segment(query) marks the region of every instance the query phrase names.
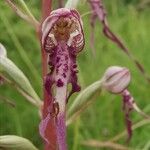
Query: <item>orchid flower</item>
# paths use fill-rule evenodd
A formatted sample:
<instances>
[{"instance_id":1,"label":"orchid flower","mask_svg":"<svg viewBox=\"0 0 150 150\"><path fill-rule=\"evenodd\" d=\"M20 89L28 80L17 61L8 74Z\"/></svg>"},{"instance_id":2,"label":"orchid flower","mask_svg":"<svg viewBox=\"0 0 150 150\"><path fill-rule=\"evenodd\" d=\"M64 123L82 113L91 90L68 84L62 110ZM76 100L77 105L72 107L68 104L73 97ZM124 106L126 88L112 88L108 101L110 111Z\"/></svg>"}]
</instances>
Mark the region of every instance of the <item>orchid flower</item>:
<instances>
[{"instance_id":1,"label":"orchid flower","mask_svg":"<svg viewBox=\"0 0 150 150\"><path fill-rule=\"evenodd\" d=\"M129 141L132 135L132 122L130 118L130 114L132 110L134 110L146 118L149 118L150 120L150 117L148 116L143 112L139 108L134 100L133 96L131 94L128 90L127 88L131 80L131 77L130 72L127 68L123 67L114 66L110 67L109 67L104 74L103 81L103 87L108 91L114 94L118 94L122 96L123 100L123 111L125 115L125 120L128 134L128 138L127 141Z\"/></svg>"},{"instance_id":2,"label":"orchid flower","mask_svg":"<svg viewBox=\"0 0 150 150\"><path fill-rule=\"evenodd\" d=\"M56 126L56 134L57 138L58 146L60 150L67 150L66 141L66 137L65 114L66 104L69 98L74 92L80 92L80 87L77 82L77 75L78 71L77 69L76 58L79 52L83 49L84 45L84 35L82 27L83 27L81 19L79 13L74 9L61 8L51 12L49 16L45 20L42 25L42 45L45 50L49 55L49 59L48 63L50 70L45 79L45 88L49 97L49 102L47 110L47 115L41 122L39 127L41 135L48 145L52 141L48 141L45 132L48 127L48 124L52 117L54 118ZM67 87L70 82L72 86L71 90L68 95L68 87Z\"/></svg>"}]
</instances>

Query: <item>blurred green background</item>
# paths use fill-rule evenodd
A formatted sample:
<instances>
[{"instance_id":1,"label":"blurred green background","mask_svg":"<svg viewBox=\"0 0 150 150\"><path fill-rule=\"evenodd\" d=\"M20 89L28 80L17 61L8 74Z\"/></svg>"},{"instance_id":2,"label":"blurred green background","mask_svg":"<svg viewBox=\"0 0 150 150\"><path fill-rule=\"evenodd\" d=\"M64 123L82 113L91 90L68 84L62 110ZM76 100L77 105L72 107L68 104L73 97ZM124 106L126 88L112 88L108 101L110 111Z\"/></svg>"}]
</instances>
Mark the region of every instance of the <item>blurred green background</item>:
<instances>
[{"instance_id":1,"label":"blurred green background","mask_svg":"<svg viewBox=\"0 0 150 150\"><path fill-rule=\"evenodd\" d=\"M83 18L85 36L86 40L86 45L83 52L79 55L78 60L80 70L79 74L79 78L82 88L84 88L100 78L103 74L106 68L112 65L118 65L127 67L130 69L132 76L132 81L129 87L129 89L141 109L148 114L150 114L150 85L143 77L128 57L114 44L105 37L102 33L102 27L98 21L96 22L95 38L96 57L93 57L91 49L89 45L90 41L90 35L89 14ZM25 74L29 79L38 94L42 97L41 66L41 60L40 47L37 36L33 28L27 23L18 17L7 5L4 0L0 0L0 41L6 48L8 52L8 56ZM125 129L124 118L122 110L122 104L121 97L104 92L94 100L90 107L89 106L76 121L68 127L68 144L70 150L90 150L95 148L86 147L80 144L83 140L94 139L102 141L107 141ZM148 5L142 5L140 0L105 0L104 2L107 10L109 23L113 31L122 38L124 42L137 59L143 64L147 72L150 76L150 11ZM0 100L0 135L16 135L24 137L32 141L38 148L42 150L42 141L38 132L38 125L40 120L38 114L38 110L28 102L19 94L13 89L7 85L5 84L0 86L0 95L10 98L16 105L15 109ZM150 149L150 125L148 124L137 129L133 132L133 136L128 146L134 149L146 150ZM27 4L36 18L40 18L40 10L41 4L39 0L25 0ZM21 56L23 49L31 61L34 68L26 65ZM78 8L79 12L83 14L89 10L87 2L81 3ZM132 116L133 123L142 120L142 117L133 111ZM125 144L126 136L118 141L118 143ZM69 105L70 105L77 94L76 94L69 100ZM57 8L57 1L55 1L53 8ZM145 148L149 143L149 147ZM105 150L106 148L99 148Z\"/></svg>"}]
</instances>

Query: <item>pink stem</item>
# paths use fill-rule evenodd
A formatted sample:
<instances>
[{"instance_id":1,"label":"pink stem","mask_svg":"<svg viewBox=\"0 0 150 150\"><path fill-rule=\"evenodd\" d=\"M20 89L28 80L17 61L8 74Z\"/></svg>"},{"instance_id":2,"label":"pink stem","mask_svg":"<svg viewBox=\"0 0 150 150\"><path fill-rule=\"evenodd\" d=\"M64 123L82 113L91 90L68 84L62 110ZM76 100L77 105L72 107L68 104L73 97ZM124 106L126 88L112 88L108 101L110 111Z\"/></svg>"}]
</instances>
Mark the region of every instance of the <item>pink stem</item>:
<instances>
[{"instance_id":1,"label":"pink stem","mask_svg":"<svg viewBox=\"0 0 150 150\"><path fill-rule=\"evenodd\" d=\"M52 141L51 142L50 144L45 143L45 150L56 150L57 148L57 144L56 131L55 126L54 119L52 118L49 123L45 134L47 135L47 136L48 141ZM45 50L43 49L41 39L42 36L41 31L41 25L40 27L40 28L38 32L40 41L41 42L41 46L42 62L42 75L43 83L45 82L45 78L47 74L48 70L47 69L47 54ZM51 10L52 2L52 0L42 0L42 16L41 23L42 25L42 23L49 14ZM47 114L48 116L48 111L49 101L52 101L52 96L48 95L48 94L45 88L43 86L43 90L44 104L42 110L43 114L43 118L46 118Z\"/></svg>"}]
</instances>

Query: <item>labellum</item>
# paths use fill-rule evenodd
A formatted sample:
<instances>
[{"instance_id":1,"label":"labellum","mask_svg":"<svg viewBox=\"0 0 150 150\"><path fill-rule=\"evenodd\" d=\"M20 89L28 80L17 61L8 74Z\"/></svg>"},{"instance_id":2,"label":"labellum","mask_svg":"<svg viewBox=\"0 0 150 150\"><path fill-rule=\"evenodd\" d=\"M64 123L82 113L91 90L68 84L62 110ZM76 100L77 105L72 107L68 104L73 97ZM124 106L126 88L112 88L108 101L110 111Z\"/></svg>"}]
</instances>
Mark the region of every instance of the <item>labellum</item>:
<instances>
[{"instance_id":1,"label":"labellum","mask_svg":"<svg viewBox=\"0 0 150 150\"><path fill-rule=\"evenodd\" d=\"M45 131L51 118L55 118L56 128L56 132L59 150L63 150L67 149L66 142L66 137L65 114L65 110L66 104L69 98L74 92L80 92L80 87L77 82L77 74L78 70L77 69L76 58L79 52L83 49L84 45L84 36L82 26L82 22L80 16L76 10L72 9L61 8L51 12L49 16L44 20L42 27L42 45L46 52L48 53L49 57L48 63L50 71L47 75L45 79L45 88L50 98L47 110L47 116L41 121L40 126L40 135L44 138L46 142L50 144L45 134ZM73 86L71 90L68 95L68 87L67 89L69 82Z\"/></svg>"}]
</instances>

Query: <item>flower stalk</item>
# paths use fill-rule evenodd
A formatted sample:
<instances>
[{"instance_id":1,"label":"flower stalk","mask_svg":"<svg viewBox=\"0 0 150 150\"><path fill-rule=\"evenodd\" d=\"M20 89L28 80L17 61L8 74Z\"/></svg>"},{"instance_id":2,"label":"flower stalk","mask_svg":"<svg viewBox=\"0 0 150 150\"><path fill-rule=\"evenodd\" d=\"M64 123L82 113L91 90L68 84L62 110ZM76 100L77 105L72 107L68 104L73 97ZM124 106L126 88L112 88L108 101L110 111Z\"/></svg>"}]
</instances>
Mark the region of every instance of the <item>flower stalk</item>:
<instances>
[{"instance_id":1,"label":"flower stalk","mask_svg":"<svg viewBox=\"0 0 150 150\"><path fill-rule=\"evenodd\" d=\"M30 11L27 6L23 0L20 0L19 2L24 9L25 10L25 14L14 2L11 1L13 0L5 0L7 3L12 9L15 13L23 19L28 22L35 27L36 30L38 30L39 26L39 22L38 22Z\"/></svg>"}]
</instances>

